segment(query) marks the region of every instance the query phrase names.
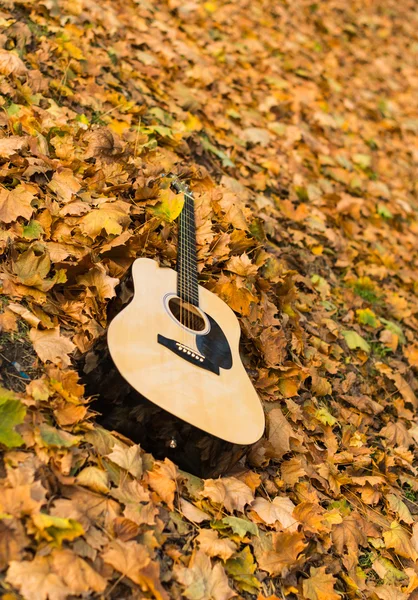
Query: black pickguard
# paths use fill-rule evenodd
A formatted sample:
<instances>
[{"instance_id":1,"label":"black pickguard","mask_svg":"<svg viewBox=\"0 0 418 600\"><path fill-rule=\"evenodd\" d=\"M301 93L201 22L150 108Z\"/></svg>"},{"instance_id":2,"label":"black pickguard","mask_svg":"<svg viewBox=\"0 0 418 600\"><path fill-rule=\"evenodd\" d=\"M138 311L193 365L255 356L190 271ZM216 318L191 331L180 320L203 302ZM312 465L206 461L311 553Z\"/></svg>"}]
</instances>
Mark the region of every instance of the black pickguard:
<instances>
[{"instance_id":1,"label":"black pickguard","mask_svg":"<svg viewBox=\"0 0 418 600\"><path fill-rule=\"evenodd\" d=\"M228 340L220 327L212 317L206 314L211 326L210 330L207 335L196 335L196 343L198 350L214 364L223 369L231 369L232 365L232 356Z\"/></svg>"},{"instance_id":2,"label":"black pickguard","mask_svg":"<svg viewBox=\"0 0 418 600\"><path fill-rule=\"evenodd\" d=\"M227 369L231 369L233 363L232 359L232 355L228 341L222 330L213 318L205 313L210 323L210 331L205 335L200 335L196 334L196 345L200 354L200 357L192 351L187 351L186 347L177 341L158 334L158 342L185 360L201 368L220 375L220 368Z\"/></svg>"}]
</instances>

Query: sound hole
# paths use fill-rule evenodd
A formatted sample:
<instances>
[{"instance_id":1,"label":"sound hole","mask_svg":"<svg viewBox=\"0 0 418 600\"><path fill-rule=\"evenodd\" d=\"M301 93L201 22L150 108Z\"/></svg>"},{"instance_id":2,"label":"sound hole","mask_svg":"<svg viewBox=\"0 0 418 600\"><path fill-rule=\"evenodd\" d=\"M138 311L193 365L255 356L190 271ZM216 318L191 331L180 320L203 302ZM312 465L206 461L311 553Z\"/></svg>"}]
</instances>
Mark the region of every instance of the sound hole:
<instances>
[{"instance_id":1,"label":"sound hole","mask_svg":"<svg viewBox=\"0 0 418 600\"><path fill-rule=\"evenodd\" d=\"M184 326L194 331L199 332L206 329L206 323L200 313L199 309L193 305L184 301L177 297L174 297L169 300L168 305L170 311L176 320Z\"/></svg>"}]
</instances>

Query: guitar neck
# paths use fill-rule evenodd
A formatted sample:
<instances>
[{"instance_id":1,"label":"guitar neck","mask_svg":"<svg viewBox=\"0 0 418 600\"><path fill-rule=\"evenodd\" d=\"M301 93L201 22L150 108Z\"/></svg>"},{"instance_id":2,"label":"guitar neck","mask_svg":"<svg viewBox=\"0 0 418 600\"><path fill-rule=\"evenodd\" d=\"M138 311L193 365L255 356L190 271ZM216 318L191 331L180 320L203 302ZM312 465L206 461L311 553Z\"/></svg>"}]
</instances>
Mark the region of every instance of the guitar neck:
<instances>
[{"instance_id":1,"label":"guitar neck","mask_svg":"<svg viewBox=\"0 0 418 600\"><path fill-rule=\"evenodd\" d=\"M184 301L196 306L199 305L198 277L197 268L196 235L194 204L193 196L184 190L181 185L174 183L173 188L184 193L184 206L179 218L178 252L177 259L177 270L178 274L177 281L177 294Z\"/></svg>"}]
</instances>

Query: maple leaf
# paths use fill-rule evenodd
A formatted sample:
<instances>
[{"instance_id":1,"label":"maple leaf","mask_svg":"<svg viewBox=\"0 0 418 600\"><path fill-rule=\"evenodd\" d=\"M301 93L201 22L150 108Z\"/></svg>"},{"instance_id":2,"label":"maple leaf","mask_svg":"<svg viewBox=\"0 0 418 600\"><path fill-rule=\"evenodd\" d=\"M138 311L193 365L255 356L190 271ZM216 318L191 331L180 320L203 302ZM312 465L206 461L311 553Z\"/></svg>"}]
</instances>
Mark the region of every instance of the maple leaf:
<instances>
[{"instance_id":1,"label":"maple leaf","mask_svg":"<svg viewBox=\"0 0 418 600\"><path fill-rule=\"evenodd\" d=\"M0 158L8 158L20 150L28 145L28 138L25 136L17 136L13 135L8 137L2 138L0 140Z\"/></svg>"},{"instance_id":2,"label":"maple leaf","mask_svg":"<svg viewBox=\"0 0 418 600\"><path fill-rule=\"evenodd\" d=\"M27 68L23 62L15 52L8 51L0 48L0 73L4 75L22 75L27 72Z\"/></svg>"},{"instance_id":3,"label":"maple leaf","mask_svg":"<svg viewBox=\"0 0 418 600\"><path fill-rule=\"evenodd\" d=\"M64 168L54 173L52 178L48 185L51 190L56 193L58 199L65 203L70 202L73 197L81 188L81 183L74 175L71 169Z\"/></svg>"},{"instance_id":4,"label":"maple leaf","mask_svg":"<svg viewBox=\"0 0 418 600\"><path fill-rule=\"evenodd\" d=\"M80 219L80 228L83 234L95 239L104 231L110 235L118 235L122 233L124 227L127 226L130 220L128 213L130 208L127 203L120 201L114 202L106 202L100 205L99 208L93 210Z\"/></svg>"},{"instance_id":5,"label":"maple leaf","mask_svg":"<svg viewBox=\"0 0 418 600\"><path fill-rule=\"evenodd\" d=\"M19 433L15 430L16 426L23 422L26 414L26 407L22 404L20 400L16 399L14 393L3 389L0 386L0 443L10 448L12 447L19 446L23 443L23 439Z\"/></svg>"},{"instance_id":6,"label":"maple leaf","mask_svg":"<svg viewBox=\"0 0 418 600\"><path fill-rule=\"evenodd\" d=\"M382 534L385 542L386 548L393 548L397 554L406 558L410 558L415 561L418 559L418 554L411 542L411 537L402 525L401 525L395 521L391 523L390 529Z\"/></svg>"},{"instance_id":7,"label":"maple leaf","mask_svg":"<svg viewBox=\"0 0 418 600\"><path fill-rule=\"evenodd\" d=\"M293 516L293 511L295 506L289 498L277 496L271 502L263 498L256 498L251 507L263 520L267 525L272 525L278 521L280 524L282 529L286 529L289 531L293 531L297 530L298 522Z\"/></svg>"},{"instance_id":8,"label":"maple leaf","mask_svg":"<svg viewBox=\"0 0 418 600\"><path fill-rule=\"evenodd\" d=\"M62 542L66 540L70 541L84 534L84 530L80 523L73 519L68 519L42 513L32 514L32 520L37 530L37 537L40 539L45 539L53 545L61 546Z\"/></svg>"},{"instance_id":9,"label":"maple leaf","mask_svg":"<svg viewBox=\"0 0 418 600\"><path fill-rule=\"evenodd\" d=\"M250 488L243 482L233 477L225 477L217 480L211 479L205 480L203 490L200 494L221 505L229 512L238 511L243 513L245 505L249 504L254 500L254 495Z\"/></svg>"},{"instance_id":10,"label":"maple leaf","mask_svg":"<svg viewBox=\"0 0 418 600\"><path fill-rule=\"evenodd\" d=\"M275 408L268 413L268 439L274 451L274 458L279 459L290 450L294 443L299 442L302 440L301 436L294 431L292 427L283 414L282 410L279 408Z\"/></svg>"},{"instance_id":11,"label":"maple leaf","mask_svg":"<svg viewBox=\"0 0 418 600\"><path fill-rule=\"evenodd\" d=\"M31 203L34 198L36 193L36 189L33 185L25 184L21 184L10 190L3 188L0 189L0 222L9 223L16 221L18 217L22 217L27 220L31 219L34 209Z\"/></svg>"},{"instance_id":12,"label":"maple leaf","mask_svg":"<svg viewBox=\"0 0 418 600\"><path fill-rule=\"evenodd\" d=\"M133 477L140 478L142 474L142 459L140 446L136 445L133 445L129 447L123 445L119 443L116 443L113 448L111 453L107 455L110 460L130 473Z\"/></svg>"},{"instance_id":13,"label":"maple leaf","mask_svg":"<svg viewBox=\"0 0 418 600\"><path fill-rule=\"evenodd\" d=\"M121 540L113 540L107 547L102 556L103 560L124 576L128 577L137 584L141 584L141 578L140 571L150 563L150 558L146 547L134 541L129 541L125 542Z\"/></svg>"},{"instance_id":14,"label":"maple leaf","mask_svg":"<svg viewBox=\"0 0 418 600\"><path fill-rule=\"evenodd\" d=\"M10 517L0 520L0 571L4 570L11 561L19 560L22 556L25 547L29 546L30 540L26 535L25 530L21 522L16 519Z\"/></svg>"},{"instance_id":15,"label":"maple leaf","mask_svg":"<svg viewBox=\"0 0 418 600\"><path fill-rule=\"evenodd\" d=\"M259 345L264 357L267 366L272 367L278 366L282 364L286 357L286 348L287 342L283 330L274 327L263 329L259 339Z\"/></svg>"},{"instance_id":16,"label":"maple leaf","mask_svg":"<svg viewBox=\"0 0 418 600\"><path fill-rule=\"evenodd\" d=\"M109 488L108 484L109 482L107 473L97 467L90 466L83 468L77 476L76 480L79 485L87 487L95 491L105 493L109 492Z\"/></svg>"},{"instance_id":17,"label":"maple leaf","mask_svg":"<svg viewBox=\"0 0 418 600\"><path fill-rule=\"evenodd\" d=\"M252 594L256 593L261 587L259 580L253 575L255 573L257 566L252 555L249 546L245 546L242 551L236 554L226 562L225 567L227 574L231 576L239 589Z\"/></svg>"},{"instance_id":18,"label":"maple leaf","mask_svg":"<svg viewBox=\"0 0 418 600\"><path fill-rule=\"evenodd\" d=\"M226 264L225 268L229 271L245 277L250 277L256 275L258 271L259 267L252 263L250 259L246 253L245 253L239 257L232 257Z\"/></svg>"},{"instance_id":19,"label":"maple leaf","mask_svg":"<svg viewBox=\"0 0 418 600\"><path fill-rule=\"evenodd\" d=\"M261 544L256 544L255 549L259 567L273 576L281 575L286 569L297 562L299 556L306 547L304 539L303 533L299 532L286 532L282 533L273 533L270 538L272 546L266 549L261 547Z\"/></svg>"},{"instance_id":20,"label":"maple leaf","mask_svg":"<svg viewBox=\"0 0 418 600\"><path fill-rule=\"evenodd\" d=\"M184 197L183 193L176 194L169 188L160 190L158 198L159 202L153 209L153 214L163 219L168 222L174 221L180 214L184 205Z\"/></svg>"},{"instance_id":21,"label":"maple leaf","mask_svg":"<svg viewBox=\"0 0 418 600\"><path fill-rule=\"evenodd\" d=\"M116 296L115 288L119 283L119 278L113 278L107 275L105 267L100 263L98 263L87 273L78 277L77 282L89 288L92 288L96 290L98 297L102 302Z\"/></svg>"},{"instance_id":22,"label":"maple leaf","mask_svg":"<svg viewBox=\"0 0 418 600\"><path fill-rule=\"evenodd\" d=\"M367 545L367 539L365 534L357 517L357 514L352 514L344 517L342 523L335 525L332 530L332 538L338 552L341 554L346 547L349 553L357 554L359 545L363 546Z\"/></svg>"},{"instance_id":23,"label":"maple leaf","mask_svg":"<svg viewBox=\"0 0 418 600\"><path fill-rule=\"evenodd\" d=\"M229 587L227 577L223 568L219 563L212 568L210 559L203 551L195 551L192 556L188 568L177 566L174 567L174 577L186 588L183 592L183 595L190 600L227 600L237 594Z\"/></svg>"},{"instance_id":24,"label":"maple leaf","mask_svg":"<svg viewBox=\"0 0 418 600\"><path fill-rule=\"evenodd\" d=\"M215 531L207 529L202 529L196 539L199 544L201 551L211 557L219 556L224 562L233 555L237 548L233 541L219 538L219 534Z\"/></svg>"},{"instance_id":25,"label":"maple leaf","mask_svg":"<svg viewBox=\"0 0 418 600\"><path fill-rule=\"evenodd\" d=\"M310 577L303 580L303 593L305 599L312 600L340 600L340 595L334 591L334 585L336 581L332 574L326 574L326 566L318 568L311 567L310 572Z\"/></svg>"},{"instance_id":26,"label":"maple leaf","mask_svg":"<svg viewBox=\"0 0 418 600\"><path fill-rule=\"evenodd\" d=\"M60 328L58 327L48 330L39 330L32 328L30 331L29 336L40 359L45 362L49 361L55 364L61 363L64 366L69 366L71 361L68 355L75 349L75 345L67 338L60 335Z\"/></svg>"},{"instance_id":27,"label":"maple leaf","mask_svg":"<svg viewBox=\"0 0 418 600\"><path fill-rule=\"evenodd\" d=\"M11 561L6 577L6 581L18 589L26 600L65 600L70 593L66 584L51 568L51 563L48 557L37 556L31 561L24 561L20 562L16 561Z\"/></svg>"},{"instance_id":28,"label":"maple leaf","mask_svg":"<svg viewBox=\"0 0 418 600\"><path fill-rule=\"evenodd\" d=\"M55 549L51 556L52 567L56 574L61 577L68 589L68 593L77 595L89 592L95 592L99 593L103 592L107 584L105 579L100 575L82 558L69 549Z\"/></svg>"},{"instance_id":29,"label":"maple leaf","mask_svg":"<svg viewBox=\"0 0 418 600\"><path fill-rule=\"evenodd\" d=\"M173 503L176 487L177 470L174 464L167 458L162 462L156 462L152 471L148 471L148 478L150 487L152 488L169 507L172 511L174 507Z\"/></svg>"},{"instance_id":30,"label":"maple leaf","mask_svg":"<svg viewBox=\"0 0 418 600\"><path fill-rule=\"evenodd\" d=\"M0 487L0 511L7 514L18 517L25 515L37 514L46 501L46 491L39 480L35 482L25 483L20 483L9 488L4 487Z\"/></svg>"},{"instance_id":31,"label":"maple leaf","mask_svg":"<svg viewBox=\"0 0 418 600\"><path fill-rule=\"evenodd\" d=\"M207 520L209 520L212 518L210 516L183 498L180 498L180 507L183 514L186 518L195 523L200 523Z\"/></svg>"}]
</instances>

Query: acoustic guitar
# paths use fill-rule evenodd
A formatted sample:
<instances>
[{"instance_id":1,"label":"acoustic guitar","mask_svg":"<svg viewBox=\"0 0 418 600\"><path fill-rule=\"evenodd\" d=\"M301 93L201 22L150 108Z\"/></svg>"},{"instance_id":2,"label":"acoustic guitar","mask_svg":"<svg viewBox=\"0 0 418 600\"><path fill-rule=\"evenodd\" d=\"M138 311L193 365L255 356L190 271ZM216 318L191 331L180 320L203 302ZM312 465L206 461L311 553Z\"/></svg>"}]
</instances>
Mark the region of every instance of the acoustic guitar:
<instances>
[{"instance_id":1,"label":"acoustic guitar","mask_svg":"<svg viewBox=\"0 0 418 600\"><path fill-rule=\"evenodd\" d=\"M184 204L179 219L177 271L161 267L153 259L137 258L132 267L134 294L132 301L110 322L107 338L108 347L113 361L122 377L140 394L159 407L204 432L230 443L248 446L256 442L263 433L265 425L264 412L257 394L241 361L239 353L240 326L234 312L217 296L198 284L194 205L193 195L188 186L174 180L171 184L172 189L184 195ZM171 448L181 444L181 439L171 439Z\"/></svg>"}]
</instances>

